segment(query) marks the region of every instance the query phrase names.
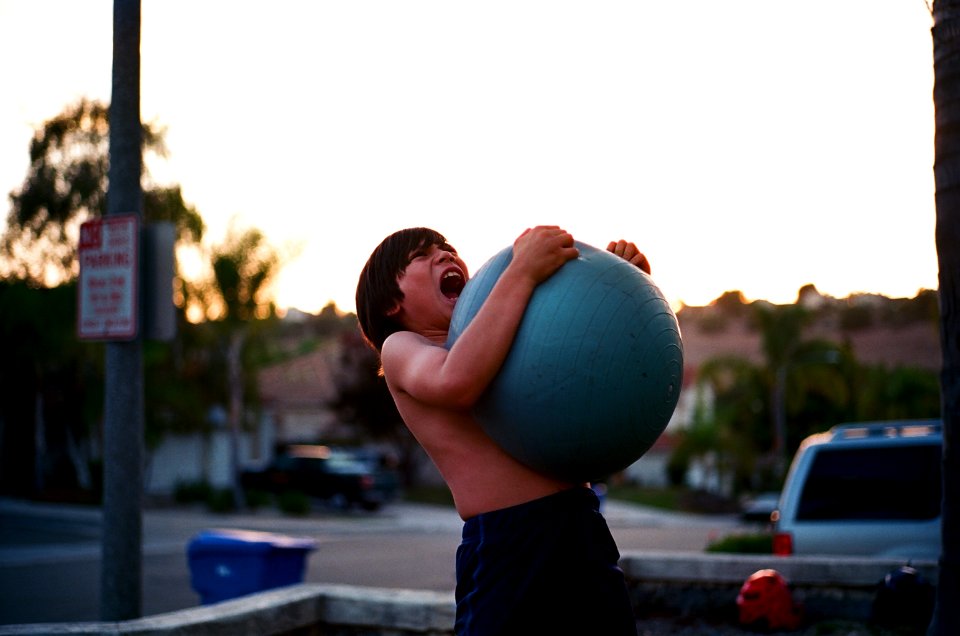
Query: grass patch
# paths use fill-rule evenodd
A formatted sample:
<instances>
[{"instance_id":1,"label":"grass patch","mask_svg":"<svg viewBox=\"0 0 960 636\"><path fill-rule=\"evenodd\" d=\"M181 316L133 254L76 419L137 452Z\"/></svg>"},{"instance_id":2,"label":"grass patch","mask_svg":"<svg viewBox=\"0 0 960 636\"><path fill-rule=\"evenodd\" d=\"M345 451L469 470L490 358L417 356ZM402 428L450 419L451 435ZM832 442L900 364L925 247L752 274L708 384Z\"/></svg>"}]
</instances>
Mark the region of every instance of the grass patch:
<instances>
[{"instance_id":1,"label":"grass patch","mask_svg":"<svg viewBox=\"0 0 960 636\"><path fill-rule=\"evenodd\" d=\"M412 503L420 503L453 507L454 503L452 495L446 486L428 486L423 485L405 488L403 492L403 500Z\"/></svg>"},{"instance_id":2,"label":"grass patch","mask_svg":"<svg viewBox=\"0 0 960 636\"><path fill-rule=\"evenodd\" d=\"M706 552L721 553L756 554L772 554L773 549L772 542L773 536L769 533L739 533L726 536L706 546Z\"/></svg>"},{"instance_id":3,"label":"grass patch","mask_svg":"<svg viewBox=\"0 0 960 636\"><path fill-rule=\"evenodd\" d=\"M629 484L613 485L608 484L607 498L649 506L666 510L679 510L682 497L682 490L674 488L644 488Z\"/></svg>"},{"instance_id":4,"label":"grass patch","mask_svg":"<svg viewBox=\"0 0 960 636\"><path fill-rule=\"evenodd\" d=\"M721 496L679 487L669 487L665 488L647 487L630 484L608 484L607 498L648 506L665 510L710 514L724 514L739 511L739 507L735 501Z\"/></svg>"}]
</instances>

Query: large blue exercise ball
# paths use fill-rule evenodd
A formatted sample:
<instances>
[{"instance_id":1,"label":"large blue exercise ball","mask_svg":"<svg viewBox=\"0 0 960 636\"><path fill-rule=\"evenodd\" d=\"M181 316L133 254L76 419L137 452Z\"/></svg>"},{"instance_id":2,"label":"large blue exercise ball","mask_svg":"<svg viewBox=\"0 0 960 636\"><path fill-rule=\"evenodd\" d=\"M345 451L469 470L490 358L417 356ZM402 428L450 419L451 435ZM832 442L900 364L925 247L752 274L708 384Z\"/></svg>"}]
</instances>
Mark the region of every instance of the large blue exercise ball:
<instances>
[{"instance_id":1,"label":"large blue exercise ball","mask_svg":"<svg viewBox=\"0 0 960 636\"><path fill-rule=\"evenodd\" d=\"M474 408L474 415L488 435L513 457L540 472L571 481L599 481L627 467L641 457L663 432L679 400L683 368L683 350L678 322L670 306L650 276L632 264L607 251L577 241L580 256L564 264L554 275L538 286L530 300L509 353L500 371ZM446 347L451 347L467 327L512 258L512 246L499 252L479 269L460 294L452 318Z\"/></svg>"}]
</instances>

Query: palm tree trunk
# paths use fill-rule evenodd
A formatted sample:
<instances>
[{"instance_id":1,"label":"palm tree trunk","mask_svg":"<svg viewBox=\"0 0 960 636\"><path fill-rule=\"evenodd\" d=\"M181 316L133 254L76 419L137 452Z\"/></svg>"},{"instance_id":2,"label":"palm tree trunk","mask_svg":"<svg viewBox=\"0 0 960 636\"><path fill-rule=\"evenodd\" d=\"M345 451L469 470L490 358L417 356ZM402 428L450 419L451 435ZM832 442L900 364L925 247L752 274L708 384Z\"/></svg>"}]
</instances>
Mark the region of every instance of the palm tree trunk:
<instances>
[{"instance_id":1,"label":"palm tree trunk","mask_svg":"<svg viewBox=\"0 0 960 636\"><path fill-rule=\"evenodd\" d=\"M936 237L939 265L939 290L943 363L941 374L941 398L944 434L942 528L943 547L941 552L936 607L928 633L932 636L960 634L960 539L960 469L956 435L960 426L960 0L935 0L933 4L934 25L932 29L935 78L934 94L936 129L935 139Z\"/></svg>"},{"instance_id":2,"label":"palm tree trunk","mask_svg":"<svg viewBox=\"0 0 960 636\"><path fill-rule=\"evenodd\" d=\"M786 400L787 362L783 361L776 367L774 377L774 384L771 402L772 417L774 421L772 459L772 464L776 478L781 480L785 477L787 460L786 447L787 428L786 423Z\"/></svg>"},{"instance_id":3,"label":"palm tree trunk","mask_svg":"<svg viewBox=\"0 0 960 636\"><path fill-rule=\"evenodd\" d=\"M229 337L228 351L227 355L229 404L228 414L230 433L230 468L234 503L239 508L244 508L246 504L244 495L240 482L240 465L239 456L241 429L243 414L243 387L242 352L245 339L245 330L242 325L234 328Z\"/></svg>"},{"instance_id":4,"label":"palm tree trunk","mask_svg":"<svg viewBox=\"0 0 960 636\"><path fill-rule=\"evenodd\" d=\"M35 396L34 423L34 490L36 494L41 495L45 489L46 445L46 433L44 407L44 402L42 392L38 387Z\"/></svg>"}]
</instances>

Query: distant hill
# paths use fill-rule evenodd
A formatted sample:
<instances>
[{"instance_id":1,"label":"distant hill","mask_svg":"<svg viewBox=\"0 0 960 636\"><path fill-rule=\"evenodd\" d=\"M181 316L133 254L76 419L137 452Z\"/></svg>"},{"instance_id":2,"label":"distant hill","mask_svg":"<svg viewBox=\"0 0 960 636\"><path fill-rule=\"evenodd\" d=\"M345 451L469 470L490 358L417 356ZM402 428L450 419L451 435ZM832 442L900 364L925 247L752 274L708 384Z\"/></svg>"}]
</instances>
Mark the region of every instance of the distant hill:
<instances>
[{"instance_id":1,"label":"distant hill","mask_svg":"<svg viewBox=\"0 0 960 636\"><path fill-rule=\"evenodd\" d=\"M850 344L858 361L863 364L891 367L904 366L939 372L942 358L939 336L939 319L936 292L924 289L913 299L898 298L893 299L878 295L862 294L839 299L820 294L812 284L798 291L798 302L811 312L811 324L803 337ZM695 370L708 360L717 356L737 355L757 364L763 362L759 332L751 322L756 305L771 305L768 301L760 300L747 303L740 292L732 291L724 294L706 306L684 306L677 313L683 337L686 368ZM271 340L272 363L313 351L332 334L356 329L356 315L340 313L332 304L316 315L292 310L282 322Z\"/></svg>"},{"instance_id":2,"label":"distant hill","mask_svg":"<svg viewBox=\"0 0 960 636\"><path fill-rule=\"evenodd\" d=\"M900 327L875 327L847 334L823 330L810 330L807 336L831 340L839 343L850 342L857 360L862 364L892 367L904 366L939 371L942 359L938 329L933 325L919 323ZM763 362L759 333L739 324L719 332L713 331L705 332L694 322L680 318L680 322L684 349L685 366L697 368L709 359L720 356L739 356L757 364Z\"/></svg>"},{"instance_id":3,"label":"distant hill","mask_svg":"<svg viewBox=\"0 0 960 636\"><path fill-rule=\"evenodd\" d=\"M849 343L857 360L863 364L884 366L890 368L904 366L939 372L942 359L935 292L923 291L914 299L894 299L873 295L862 295L841 299L819 295L811 285L799 294L800 302L811 312L811 323L804 333L804 338L829 340L838 343ZM752 325L753 305L766 302L743 303L739 292L729 292L709 305L701 307L684 306L677 314L683 338L685 366L696 369L709 359L720 356L740 356L754 363L763 363L759 331Z\"/></svg>"}]
</instances>

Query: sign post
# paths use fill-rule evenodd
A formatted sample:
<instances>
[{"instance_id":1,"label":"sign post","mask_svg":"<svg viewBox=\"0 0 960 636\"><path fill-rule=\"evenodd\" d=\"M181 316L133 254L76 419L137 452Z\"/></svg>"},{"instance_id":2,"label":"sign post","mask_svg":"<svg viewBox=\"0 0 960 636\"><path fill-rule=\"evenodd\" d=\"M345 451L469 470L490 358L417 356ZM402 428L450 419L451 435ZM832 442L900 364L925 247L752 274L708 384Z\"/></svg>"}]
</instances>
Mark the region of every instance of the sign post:
<instances>
[{"instance_id":1,"label":"sign post","mask_svg":"<svg viewBox=\"0 0 960 636\"><path fill-rule=\"evenodd\" d=\"M108 290L103 316L116 315L116 321L102 320L102 328L129 333L132 325L134 333L125 340L108 340L105 353L103 531L100 587L101 620L118 621L139 618L142 613L142 508L144 457L144 402L142 342L137 331L135 292L138 283L130 282L132 309L126 310L123 300L126 284L119 281L126 272L123 256L112 256L96 262L105 266L119 265L123 273L105 281ZM116 216L143 216L142 169L142 126L140 116L140 0L114 0L112 94L109 112L110 129L109 144L110 162L105 223ZM103 249L118 255L128 248L120 248L121 239L118 234L116 247L111 247L109 238ZM135 251L139 244L138 232L130 231ZM96 245L96 235L88 234L87 240ZM94 329L101 321L94 319L89 328ZM129 229L128 221L120 221L120 227ZM100 230L118 227L104 224ZM101 241L108 232L101 231ZM136 267L136 258L130 262Z\"/></svg>"},{"instance_id":2,"label":"sign post","mask_svg":"<svg viewBox=\"0 0 960 636\"><path fill-rule=\"evenodd\" d=\"M138 217L134 215L117 215L85 222L80 229L79 257L80 267L78 298L78 338L89 340L131 340L138 335L138 303L139 257L138 250L139 238Z\"/></svg>"}]
</instances>

